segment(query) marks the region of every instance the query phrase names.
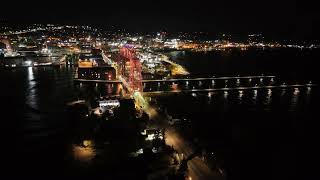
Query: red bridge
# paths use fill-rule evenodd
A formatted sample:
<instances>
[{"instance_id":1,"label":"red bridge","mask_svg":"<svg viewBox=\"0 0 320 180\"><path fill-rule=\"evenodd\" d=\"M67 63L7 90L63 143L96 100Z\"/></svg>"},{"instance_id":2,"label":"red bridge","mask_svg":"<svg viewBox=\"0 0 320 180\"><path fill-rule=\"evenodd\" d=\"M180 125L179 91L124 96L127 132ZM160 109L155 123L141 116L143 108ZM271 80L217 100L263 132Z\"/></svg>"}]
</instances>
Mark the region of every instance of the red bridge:
<instances>
[{"instance_id":1,"label":"red bridge","mask_svg":"<svg viewBox=\"0 0 320 180\"><path fill-rule=\"evenodd\" d=\"M119 79L123 82L124 86L128 89L129 93L132 94L135 92L141 92L143 91L141 69L142 69L140 61L136 56L136 52L133 46L131 45L124 45L120 50L119 55L117 60L118 64L118 74L120 78Z\"/></svg>"}]
</instances>

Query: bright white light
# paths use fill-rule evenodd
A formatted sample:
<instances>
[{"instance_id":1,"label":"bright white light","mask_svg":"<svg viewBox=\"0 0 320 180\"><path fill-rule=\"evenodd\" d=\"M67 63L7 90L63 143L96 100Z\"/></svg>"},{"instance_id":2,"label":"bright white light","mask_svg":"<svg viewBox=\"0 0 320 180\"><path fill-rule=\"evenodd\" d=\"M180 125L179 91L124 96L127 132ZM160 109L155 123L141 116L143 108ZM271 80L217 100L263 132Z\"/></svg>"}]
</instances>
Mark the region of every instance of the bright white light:
<instances>
[{"instance_id":1,"label":"bright white light","mask_svg":"<svg viewBox=\"0 0 320 180\"><path fill-rule=\"evenodd\" d=\"M294 93L294 95L298 95L300 91L299 90L298 88L295 88Z\"/></svg>"},{"instance_id":2,"label":"bright white light","mask_svg":"<svg viewBox=\"0 0 320 180\"><path fill-rule=\"evenodd\" d=\"M224 91L224 98L227 98L228 94L228 91Z\"/></svg>"},{"instance_id":3,"label":"bright white light","mask_svg":"<svg viewBox=\"0 0 320 180\"><path fill-rule=\"evenodd\" d=\"M239 92L239 96L241 99L243 95L243 91L241 89Z\"/></svg>"},{"instance_id":4,"label":"bright white light","mask_svg":"<svg viewBox=\"0 0 320 180\"><path fill-rule=\"evenodd\" d=\"M109 106L120 106L120 102L117 100L102 100L104 101L99 101L99 105L100 107Z\"/></svg>"},{"instance_id":5,"label":"bright white light","mask_svg":"<svg viewBox=\"0 0 320 180\"><path fill-rule=\"evenodd\" d=\"M28 60L29 61L25 61L25 63L27 66L31 66L32 65L32 61Z\"/></svg>"}]
</instances>

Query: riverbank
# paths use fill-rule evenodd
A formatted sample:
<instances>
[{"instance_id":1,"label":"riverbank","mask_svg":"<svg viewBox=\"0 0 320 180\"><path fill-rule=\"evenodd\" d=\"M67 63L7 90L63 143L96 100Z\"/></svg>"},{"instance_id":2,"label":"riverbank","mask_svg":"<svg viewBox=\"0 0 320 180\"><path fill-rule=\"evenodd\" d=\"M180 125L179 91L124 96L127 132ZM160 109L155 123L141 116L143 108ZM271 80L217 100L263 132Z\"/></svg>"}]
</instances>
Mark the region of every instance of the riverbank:
<instances>
[{"instance_id":1,"label":"riverbank","mask_svg":"<svg viewBox=\"0 0 320 180\"><path fill-rule=\"evenodd\" d=\"M170 60L170 59L167 55L161 54L161 58L163 62L170 64L171 67L170 68L172 76L179 75L189 75L190 73L182 66Z\"/></svg>"}]
</instances>

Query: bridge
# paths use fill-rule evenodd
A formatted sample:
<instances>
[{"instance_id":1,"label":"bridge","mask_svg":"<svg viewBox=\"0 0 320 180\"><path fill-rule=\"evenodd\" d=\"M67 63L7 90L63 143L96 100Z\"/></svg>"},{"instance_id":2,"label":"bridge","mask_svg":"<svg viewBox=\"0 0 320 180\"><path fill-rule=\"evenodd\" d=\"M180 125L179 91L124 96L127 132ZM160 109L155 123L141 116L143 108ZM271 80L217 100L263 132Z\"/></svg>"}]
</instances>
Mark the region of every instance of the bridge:
<instances>
[{"instance_id":1,"label":"bridge","mask_svg":"<svg viewBox=\"0 0 320 180\"><path fill-rule=\"evenodd\" d=\"M146 95L150 96L151 95L175 93L186 93L205 92L224 91L245 90L249 90L268 89L284 89L293 88L314 87L317 85L315 84L297 84L293 85L289 85L269 86L259 86L245 87L241 87L223 88L215 88L197 89L187 89L179 90L161 91L153 91L143 92L143 95Z\"/></svg>"},{"instance_id":2,"label":"bridge","mask_svg":"<svg viewBox=\"0 0 320 180\"><path fill-rule=\"evenodd\" d=\"M141 91L138 93L142 96L155 96L163 94L186 93L198 93L221 91L237 91L248 90L271 89L279 89L302 88L310 88L316 86L316 84L309 82L303 82L295 84L282 84L276 81L277 77L273 76L245 76L241 77L235 76L237 77L219 77L201 78L179 79L148 80L142 80L143 86L144 84L143 92ZM80 83L93 83L97 86L99 84L122 84L127 82L119 80L94 80L76 79L73 81ZM230 80L235 80L235 84L230 85L228 84ZM251 83L250 85L250 81L259 81L259 84ZM188 82L192 83L193 82L195 86L189 86ZM173 88L174 85L179 85L179 88ZM201 82L207 82L206 85L201 84ZM219 84L219 80L221 81L220 86L215 84ZM123 86L130 86L128 84ZM266 83L260 83L264 81ZM165 85L168 88L164 88ZM181 84L174 84L179 83Z\"/></svg>"},{"instance_id":3,"label":"bridge","mask_svg":"<svg viewBox=\"0 0 320 180\"><path fill-rule=\"evenodd\" d=\"M270 78L271 81L274 78L276 78L276 76L235 76L233 77L216 77L198 78L190 78L172 79L147 79L141 80L142 83L153 82L172 82L189 81L196 81L215 80L223 80L242 79L263 79ZM120 80L97 80L79 79L75 79L76 82L84 82L103 83L122 83L122 81Z\"/></svg>"},{"instance_id":4,"label":"bridge","mask_svg":"<svg viewBox=\"0 0 320 180\"><path fill-rule=\"evenodd\" d=\"M120 50L118 55L112 60L103 54L105 62L112 64L116 64L116 68L118 77L117 80L102 80L74 79L75 82L80 84L85 83L91 84L92 82L96 87L100 84L121 84L126 90L126 96L134 98L139 107L143 107L147 104L142 96L148 96L172 93L187 93L206 92L243 90L270 89L283 88L281 89L290 88L295 88L312 87L317 85L310 82L302 82L294 84L282 84L276 76L270 75L238 76L208 77L182 78L162 79L142 79L141 70L141 65L140 61L137 57L134 47L130 45L125 45Z\"/></svg>"}]
</instances>

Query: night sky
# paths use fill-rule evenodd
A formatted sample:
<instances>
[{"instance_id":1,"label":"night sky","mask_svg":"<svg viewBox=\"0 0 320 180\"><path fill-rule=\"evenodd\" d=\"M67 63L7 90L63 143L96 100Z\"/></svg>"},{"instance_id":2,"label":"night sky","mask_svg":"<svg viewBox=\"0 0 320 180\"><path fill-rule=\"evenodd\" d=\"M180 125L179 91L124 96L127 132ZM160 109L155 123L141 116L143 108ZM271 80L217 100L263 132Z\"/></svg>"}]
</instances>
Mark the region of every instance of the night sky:
<instances>
[{"instance_id":1,"label":"night sky","mask_svg":"<svg viewBox=\"0 0 320 180\"><path fill-rule=\"evenodd\" d=\"M56 23L79 24L86 24L97 25L107 27L114 25L125 28L131 31L141 31L146 32L162 30L175 31L204 31L212 33L226 33L237 34L262 33L277 36L288 36L306 38L317 38L320 36L316 33L320 29L315 26L320 23L318 17L319 14L316 8L315 2L288 0L248 1L202 1L200 0L188 2L168 0L154 1L118 1L114 2L104 1L79 1L75 2L57 1L48 1L41 3L31 3L31 1L16 3L18 2L2 2L1 16L8 22L21 23Z\"/></svg>"}]
</instances>

